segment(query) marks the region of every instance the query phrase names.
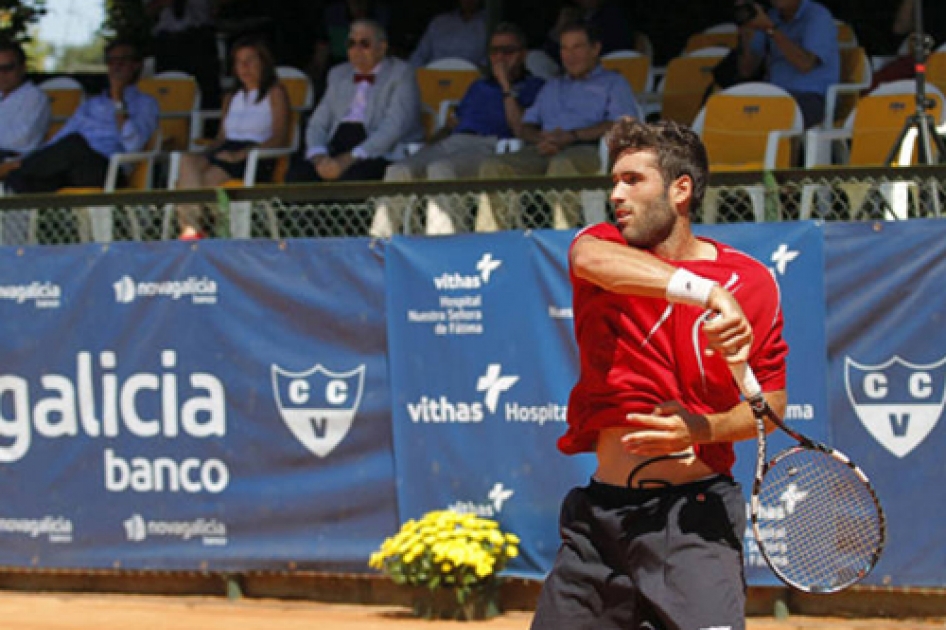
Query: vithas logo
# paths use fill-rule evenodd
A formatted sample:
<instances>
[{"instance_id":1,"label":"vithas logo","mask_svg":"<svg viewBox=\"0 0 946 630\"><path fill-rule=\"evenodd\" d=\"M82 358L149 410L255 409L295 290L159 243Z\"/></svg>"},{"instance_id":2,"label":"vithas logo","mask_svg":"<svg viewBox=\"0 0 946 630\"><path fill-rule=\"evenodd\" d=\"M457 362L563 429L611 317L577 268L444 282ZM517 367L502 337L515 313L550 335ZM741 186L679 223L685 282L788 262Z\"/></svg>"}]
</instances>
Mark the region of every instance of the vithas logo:
<instances>
[{"instance_id":1,"label":"vithas logo","mask_svg":"<svg viewBox=\"0 0 946 630\"><path fill-rule=\"evenodd\" d=\"M506 502L513 497L515 491L511 489L507 489L502 482L496 482L488 492L488 501L483 503L479 503L471 501L456 501L447 508L462 514L467 513L474 514L481 517L488 518L494 518L500 514Z\"/></svg>"},{"instance_id":2,"label":"vithas logo","mask_svg":"<svg viewBox=\"0 0 946 630\"><path fill-rule=\"evenodd\" d=\"M477 423L483 420L486 412L495 413L499 404L501 395L510 390L519 380L519 376L503 375L501 363L488 364L484 374L477 379L475 391L484 393L482 401L452 401L445 394L438 397L423 395L416 403L407 403L407 411L413 423Z\"/></svg>"},{"instance_id":3,"label":"vithas logo","mask_svg":"<svg viewBox=\"0 0 946 630\"><path fill-rule=\"evenodd\" d=\"M458 273L444 273L432 279L437 290L471 290L480 289L483 285L488 284L494 271L501 267L503 261L493 258L491 252L486 252L476 264L477 275L465 275Z\"/></svg>"},{"instance_id":4,"label":"vithas logo","mask_svg":"<svg viewBox=\"0 0 946 630\"><path fill-rule=\"evenodd\" d=\"M519 380L519 376L501 376L502 367L498 363L489 365L485 374L478 379L477 384L477 391L485 392L484 399L484 404L491 413L495 413L499 400L500 395L510 390Z\"/></svg>"}]
</instances>

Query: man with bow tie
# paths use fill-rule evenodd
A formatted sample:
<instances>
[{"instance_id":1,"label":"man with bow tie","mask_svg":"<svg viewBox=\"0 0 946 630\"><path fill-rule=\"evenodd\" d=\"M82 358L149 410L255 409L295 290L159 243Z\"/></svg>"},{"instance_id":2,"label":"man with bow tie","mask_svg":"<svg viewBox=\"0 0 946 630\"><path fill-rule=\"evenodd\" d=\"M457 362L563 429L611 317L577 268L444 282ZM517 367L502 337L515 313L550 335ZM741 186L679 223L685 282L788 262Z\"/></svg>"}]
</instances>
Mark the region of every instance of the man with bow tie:
<instances>
[{"instance_id":1,"label":"man with bow tie","mask_svg":"<svg viewBox=\"0 0 946 630\"><path fill-rule=\"evenodd\" d=\"M307 127L305 160L296 161L287 176L287 180L297 182L314 181L380 180L383 176L397 143L423 139L419 91L412 66L403 61L386 55L388 47L386 31L374 20L362 19L352 23L347 44L349 62L337 65L329 71L326 93L311 117Z\"/></svg>"}]
</instances>

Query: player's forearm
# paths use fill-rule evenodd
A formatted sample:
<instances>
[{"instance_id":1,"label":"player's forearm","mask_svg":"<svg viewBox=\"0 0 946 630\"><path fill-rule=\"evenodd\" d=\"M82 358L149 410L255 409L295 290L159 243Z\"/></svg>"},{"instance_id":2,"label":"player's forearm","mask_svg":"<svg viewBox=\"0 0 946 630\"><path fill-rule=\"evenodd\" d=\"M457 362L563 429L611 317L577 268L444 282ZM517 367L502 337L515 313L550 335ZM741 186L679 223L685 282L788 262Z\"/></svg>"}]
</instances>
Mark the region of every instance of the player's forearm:
<instances>
[{"instance_id":1,"label":"player's forearm","mask_svg":"<svg viewBox=\"0 0 946 630\"><path fill-rule=\"evenodd\" d=\"M819 62L818 56L797 44L779 29L773 31L771 38L772 42L780 49L785 58L794 68L803 73L809 72L815 68Z\"/></svg>"},{"instance_id":2,"label":"player's forearm","mask_svg":"<svg viewBox=\"0 0 946 630\"><path fill-rule=\"evenodd\" d=\"M696 431L696 441L702 443L737 442L756 438L757 434L756 421L751 409L747 403L742 402L730 410L716 414L705 415L706 423ZM769 405L778 416L783 418L787 407L787 395L784 389L763 394ZM775 427L769 424L766 429L771 432Z\"/></svg>"},{"instance_id":3,"label":"player's forearm","mask_svg":"<svg viewBox=\"0 0 946 630\"><path fill-rule=\"evenodd\" d=\"M574 245L571 252L572 269L577 276L614 293L638 295L650 297L664 297L668 283L676 268L647 252L592 237L585 236L580 238Z\"/></svg>"}]
</instances>

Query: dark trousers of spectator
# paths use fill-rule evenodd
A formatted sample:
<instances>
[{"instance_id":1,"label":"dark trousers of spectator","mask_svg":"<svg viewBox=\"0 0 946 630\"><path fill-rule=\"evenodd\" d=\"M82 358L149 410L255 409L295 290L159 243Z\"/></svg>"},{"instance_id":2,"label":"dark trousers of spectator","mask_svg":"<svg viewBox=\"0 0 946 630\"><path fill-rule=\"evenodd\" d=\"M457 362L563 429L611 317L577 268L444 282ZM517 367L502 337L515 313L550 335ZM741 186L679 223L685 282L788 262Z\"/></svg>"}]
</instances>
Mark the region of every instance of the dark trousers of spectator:
<instances>
[{"instance_id":1,"label":"dark trousers of spectator","mask_svg":"<svg viewBox=\"0 0 946 630\"><path fill-rule=\"evenodd\" d=\"M790 93L795 99L801 111L803 120L804 128L808 129L821 123L824 117L825 111L825 96L821 94L812 92L806 92L790 91Z\"/></svg>"},{"instance_id":2,"label":"dark trousers of spectator","mask_svg":"<svg viewBox=\"0 0 946 630\"><path fill-rule=\"evenodd\" d=\"M363 124L348 122L340 124L327 147L329 156L334 157L351 151L365 140L367 136ZM383 180L386 167L391 163L383 158L372 158L356 161L345 171L337 181ZM325 182L315 169L311 160L306 159L302 156L297 156L291 165L286 178L287 182Z\"/></svg>"},{"instance_id":3,"label":"dark trousers of spectator","mask_svg":"<svg viewBox=\"0 0 946 630\"><path fill-rule=\"evenodd\" d=\"M321 209L312 217L317 225L311 225L312 221L300 216L296 217L296 223L302 225L294 230L296 236L341 236L366 235L370 221L370 213L367 207L360 209L353 209L354 202L348 200L334 200L319 199L311 202L318 205L336 207L327 209ZM367 136L363 125L359 123L341 123L327 146L329 156L333 157L350 151L363 142ZM372 158L356 161L345 171L337 181L381 180L390 162L383 158ZM321 182L325 181L317 172L311 160L306 159L302 156L295 156L286 177L286 182ZM347 207L347 210L337 209L338 206Z\"/></svg>"},{"instance_id":4,"label":"dark trousers of spectator","mask_svg":"<svg viewBox=\"0 0 946 630\"><path fill-rule=\"evenodd\" d=\"M92 149L82 135L75 133L67 136L55 143L33 152L24 159L20 167L9 174L5 184L7 189L17 193L34 193L53 192L64 187L103 187L106 179L109 159ZM123 179L119 173L119 180Z\"/></svg>"},{"instance_id":5,"label":"dark trousers of spectator","mask_svg":"<svg viewBox=\"0 0 946 630\"><path fill-rule=\"evenodd\" d=\"M4 149L0 149L0 162L4 161L8 159L17 157L19 154L18 152Z\"/></svg>"},{"instance_id":6,"label":"dark trousers of spectator","mask_svg":"<svg viewBox=\"0 0 946 630\"><path fill-rule=\"evenodd\" d=\"M154 37L155 72L175 70L193 75L201 90L201 108L205 110L219 109L221 102L221 82L220 62L217 49L215 28L206 26L175 33L160 33Z\"/></svg>"}]
</instances>

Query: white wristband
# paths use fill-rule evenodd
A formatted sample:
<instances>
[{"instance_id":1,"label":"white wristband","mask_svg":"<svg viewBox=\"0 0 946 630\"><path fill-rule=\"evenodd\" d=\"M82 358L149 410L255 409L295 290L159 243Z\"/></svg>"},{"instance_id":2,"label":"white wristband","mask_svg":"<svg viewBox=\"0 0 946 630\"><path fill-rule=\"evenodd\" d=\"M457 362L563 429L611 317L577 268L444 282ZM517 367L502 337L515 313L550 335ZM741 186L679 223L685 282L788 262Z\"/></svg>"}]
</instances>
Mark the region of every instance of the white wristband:
<instances>
[{"instance_id":1,"label":"white wristband","mask_svg":"<svg viewBox=\"0 0 946 630\"><path fill-rule=\"evenodd\" d=\"M666 287L666 297L669 302L688 304L696 306L705 307L712 289L717 283L713 281L699 276L683 268L678 268L671 277Z\"/></svg>"}]
</instances>

